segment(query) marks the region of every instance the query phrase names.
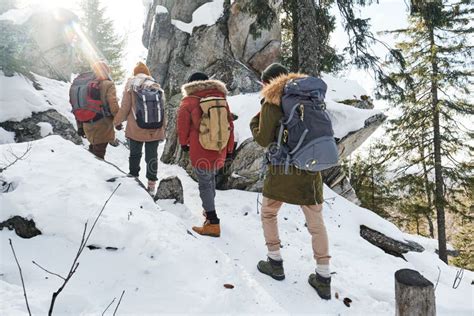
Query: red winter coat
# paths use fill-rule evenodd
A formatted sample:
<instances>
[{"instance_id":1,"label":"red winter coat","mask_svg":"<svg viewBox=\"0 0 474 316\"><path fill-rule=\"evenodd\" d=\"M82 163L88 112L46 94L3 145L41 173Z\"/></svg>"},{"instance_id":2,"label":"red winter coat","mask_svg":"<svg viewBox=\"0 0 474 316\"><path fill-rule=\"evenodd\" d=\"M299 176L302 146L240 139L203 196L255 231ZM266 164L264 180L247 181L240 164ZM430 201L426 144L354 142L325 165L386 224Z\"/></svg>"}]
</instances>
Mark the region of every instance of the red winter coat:
<instances>
[{"instance_id":1,"label":"red winter coat","mask_svg":"<svg viewBox=\"0 0 474 316\"><path fill-rule=\"evenodd\" d=\"M228 142L227 149L220 152L207 150L202 147L199 141L199 129L202 113L200 106L200 98L211 97L226 97L228 92L223 82L216 80L209 80L205 81L199 81L193 82L183 85L182 90L183 97L178 111L177 120L177 129L179 145L189 145L190 149L190 156L192 167L208 170L217 170L223 167L227 154L232 152L234 148L234 137L232 117L229 107L227 109L229 113L229 119L231 130L230 138Z\"/></svg>"}]
</instances>

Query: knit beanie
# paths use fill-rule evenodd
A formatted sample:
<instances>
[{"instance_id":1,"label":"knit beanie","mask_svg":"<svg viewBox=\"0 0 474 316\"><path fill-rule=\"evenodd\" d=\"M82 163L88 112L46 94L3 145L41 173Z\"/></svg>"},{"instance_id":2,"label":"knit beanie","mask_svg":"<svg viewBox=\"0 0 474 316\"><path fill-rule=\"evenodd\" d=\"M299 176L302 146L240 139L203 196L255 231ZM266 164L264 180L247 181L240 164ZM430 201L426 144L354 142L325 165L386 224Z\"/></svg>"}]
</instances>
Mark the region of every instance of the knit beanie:
<instances>
[{"instance_id":1,"label":"knit beanie","mask_svg":"<svg viewBox=\"0 0 474 316\"><path fill-rule=\"evenodd\" d=\"M134 76L135 76L139 74L144 74L150 76L151 76L150 70L149 69L143 62L139 61L136 65L133 72Z\"/></svg>"},{"instance_id":2,"label":"knit beanie","mask_svg":"<svg viewBox=\"0 0 474 316\"><path fill-rule=\"evenodd\" d=\"M196 81L202 81L209 80L209 77L205 74L201 72L194 72L188 79L188 83Z\"/></svg>"},{"instance_id":3,"label":"knit beanie","mask_svg":"<svg viewBox=\"0 0 474 316\"><path fill-rule=\"evenodd\" d=\"M270 65L262 72L261 79L264 83L268 83L269 82L273 79L282 75L287 75L289 72L287 68L282 65L278 63L274 63Z\"/></svg>"},{"instance_id":4,"label":"knit beanie","mask_svg":"<svg viewBox=\"0 0 474 316\"><path fill-rule=\"evenodd\" d=\"M97 61L92 65L92 69L96 76L99 80L105 80L109 79L110 75L110 69L108 65L103 61Z\"/></svg>"}]
</instances>

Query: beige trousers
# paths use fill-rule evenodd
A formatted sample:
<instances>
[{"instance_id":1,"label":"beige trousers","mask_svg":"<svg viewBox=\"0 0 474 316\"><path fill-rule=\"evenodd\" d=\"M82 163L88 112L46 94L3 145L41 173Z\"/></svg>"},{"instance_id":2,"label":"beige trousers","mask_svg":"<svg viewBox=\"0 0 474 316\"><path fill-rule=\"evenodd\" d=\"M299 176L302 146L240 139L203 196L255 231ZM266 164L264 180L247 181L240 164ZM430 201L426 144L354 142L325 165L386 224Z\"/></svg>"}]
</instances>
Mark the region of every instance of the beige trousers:
<instances>
[{"instance_id":1,"label":"beige trousers","mask_svg":"<svg viewBox=\"0 0 474 316\"><path fill-rule=\"evenodd\" d=\"M329 259L330 259L327 233L322 214L322 204L318 204L316 205L302 205L301 207L305 216L308 230L311 235L313 252L317 264L325 265L329 264ZM280 243L277 219L278 212L284 202L282 202L263 197L261 217L264 235L268 251L280 251Z\"/></svg>"}]
</instances>

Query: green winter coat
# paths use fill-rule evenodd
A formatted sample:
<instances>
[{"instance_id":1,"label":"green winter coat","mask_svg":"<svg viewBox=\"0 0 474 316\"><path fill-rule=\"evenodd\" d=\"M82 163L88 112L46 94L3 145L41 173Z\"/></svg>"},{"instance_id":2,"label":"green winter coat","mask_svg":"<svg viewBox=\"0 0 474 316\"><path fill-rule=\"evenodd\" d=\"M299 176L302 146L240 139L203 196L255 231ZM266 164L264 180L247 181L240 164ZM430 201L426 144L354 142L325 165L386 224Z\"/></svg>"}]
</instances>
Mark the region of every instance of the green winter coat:
<instances>
[{"instance_id":1,"label":"green winter coat","mask_svg":"<svg viewBox=\"0 0 474 316\"><path fill-rule=\"evenodd\" d=\"M291 204L300 205L311 205L323 203L323 184L320 172L312 173L299 170L291 165L288 174L285 174L283 166L278 166L270 165L267 169L263 187L263 196L275 200ZM279 77L272 81L266 86L262 92L264 99L262 102L261 112L254 117L249 124L255 141L262 147L267 147L272 143L276 141L281 118L283 115L280 105L281 96L285 85L288 80L303 76L298 74L291 74Z\"/></svg>"}]
</instances>

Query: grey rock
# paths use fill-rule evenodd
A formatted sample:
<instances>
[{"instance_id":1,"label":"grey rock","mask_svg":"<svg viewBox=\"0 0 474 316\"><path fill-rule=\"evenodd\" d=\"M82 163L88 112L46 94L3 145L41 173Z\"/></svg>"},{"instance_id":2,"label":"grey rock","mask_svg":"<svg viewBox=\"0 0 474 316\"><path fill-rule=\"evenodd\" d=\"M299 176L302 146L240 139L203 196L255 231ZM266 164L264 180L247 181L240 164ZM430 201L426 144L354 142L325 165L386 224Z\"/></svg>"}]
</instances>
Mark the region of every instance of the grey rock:
<instances>
[{"instance_id":1,"label":"grey rock","mask_svg":"<svg viewBox=\"0 0 474 316\"><path fill-rule=\"evenodd\" d=\"M188 23L192 22L192 16L195 10L202 6L203 4L214 1L212 0L195 0L191 1L187 0L158 0L153 2L157 4L166 7L168 11L171 15L172 19L178 20L183 22Z\"/></svg>"},{"instance_id":2,"label":"grey rock","mask_svg":"<svg viewBox=\"0 0 474 316\"><path fill-rule=\"evenodd\" d=\"M347 157L353 152L368 138L374 133L376 129L382 125L385 121L387 117L381 113L368 118L364 123L364 127L356 131L350 133L341 139L338 143L339 149L340 159L343 159Z\"/></svg>"},{"instance_id":3,"label":"grey rock","mask_svg":"<svg viewBox=\"0 0 474 316\"><path fill-rule=\"evenodd\" d=\"M34 61L31 65L31 71L42 76L63 81L69 81L75 64L77 60L77 55L74 50L69 41L64 30L73 22L78 22L78 17L72 12L65 9L60 9L53 11L40 11L33 14L25 24L34 43L34 47L30 47L27 51L27 58Z\"/></svg>"},{"instance_id":4,"label":"grey rock","mask_svg":"<svg viewBox=\"0 0 474 316\"><path fill-rule=\"evenodd\" d=\"M165 199L171 199L175 200L175 203L179 203L184 204L183 190L182 183L178 177L170 177L165 179L161 180L158 187L157 192L154 198L155 201Z\"/></svg>"},{"instance_id":5,"label":"grey rock","mask_svg":"<svg viewBox=\"0 0 474 316\"><path fill-rule=\"evenodd\" d=\"M32 114L32 116L23 120L18 122L12 121L1 122L0 126L6 130L15 133L15 142L27 142L37 140L42 138L40 131L41 131L40 127L36 124L43 122L49 123L53 128L53 134L61 136L66 139L71 141L76 144L82 144L82 139L77 134L77 132L73 125L63 116L55 110L52 109L47 111Z\"/></svg>"},{"instance_id":6,"label":"grey rock","mask_svg":"<svg viewBox=\"0 0 474 316\"><path fill-rule=\"evenodd\" d=\"M215 79L219 79L226 83L231 94L237 94L247 92L255 92L260 89L259 80L259 73L254 69L263 67L265 57L267 62L272 62L279 54L279 48L275 52L276 42L280 41L280 34L273 29L279 28L280 22L275 20L269 34L262 30L262 36L254 38L248 34L252 18L240 24L238 29L229 28L228 21L233 18L231 9L226 4L223 16L213 25L195 27L191 35L180 30L171 23L172 18L186 21L185 17L190 18L188 14L207 1L162 1L156 0L152 4L144 26L143 42L148 49L147 63L153 75L158 79L168 96L178 95L181 86L193 72L200 71L206 72ZM237 33L244 33L245 41L244 46L249 46L247 59L236 57L232 50L230 39ZM157 5L162 5L168 8L168 12L155 13ZM233 3L232 8L248 0L238 0ZM253 59L253 64L249 63L249 59Z\"/></svg>"},{"instance_id":7,"label":"grey rock","mask_svg":"<svg viewBox=\"0 0 474 316\"><path fill-rule=\"evenodd\" d=\"M32 238L43 233L37 228L35 223L33 219L29 220L20 216L13 216L7 220L0 223L0 230L3 230L3 228L10 230L15 230L15 232L19 237L27 239Z\"/></svg>"},{"instance_id":8,"label":"grey rock","mask_svg":"<svg viewBox=\"0 0 474 316\"><path fill-rule=\"evenodd\" d=\"M240 0L233 3L230 9L230 13L227 25L228 27L229 40L233 54L236 58L252 67L256 71L261 72L271 63L279 59L280 55L281 33L281 26L279 22L278 15L281 3L274 1L267 1L268 11L267 16L271 18L269 22L270 28L266 29L258 19L256 15L249 12L248 7L252 5L250 0Z\"/></svg>"}]
</instances>

